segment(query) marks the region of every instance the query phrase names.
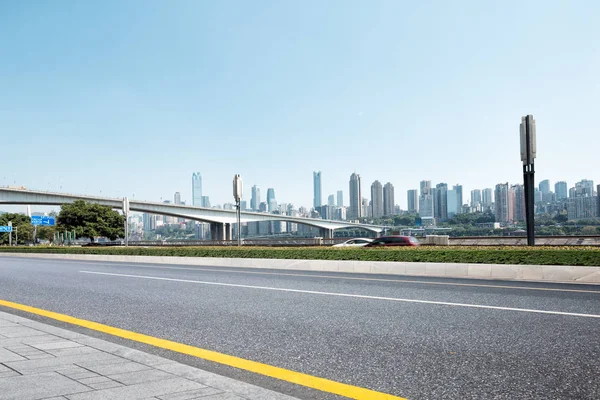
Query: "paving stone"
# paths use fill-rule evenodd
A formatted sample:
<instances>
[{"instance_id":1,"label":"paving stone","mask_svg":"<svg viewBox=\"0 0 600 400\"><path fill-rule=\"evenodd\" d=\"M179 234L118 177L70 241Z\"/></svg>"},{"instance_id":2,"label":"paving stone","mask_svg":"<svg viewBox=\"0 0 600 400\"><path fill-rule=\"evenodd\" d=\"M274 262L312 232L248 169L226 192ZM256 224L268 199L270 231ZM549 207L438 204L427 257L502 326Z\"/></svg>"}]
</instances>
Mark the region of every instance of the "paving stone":
<instances>
[{"instance_id":1,"label":"paving stone","mask_svg":"<svg viewBox=\"0 0 600 400\"><path fill-rule=\"evenodd\" d=\"M25 360L25 358L11 351L1 348L0 349L0 361L1 363L13 361L18 361Z\"/></svg>"},{"instance_id":2,"label":"paving stone","mask_svg":"<svg viewBox=\"0 0 600 400\"><path fill-rule=\"evenodd\" d=\"M91 390L91 389L59 374L53 372L29 376L21 376L3 379L1 385L0 399L5 400L13 400L40 399L83 392Z\"/></svg>"},{"instance_id":3,"label":"paving stone","mask_svg":"<svg viewBox=\"0 0 600 400\"><path fill-rule=\"evenodd\" d=\"M61 341L49 342L45 343L33 344L31 346L36 348L40 350L47 350L60 349L78 347L84 346L76 342L72 341L67 341L63 340Z\"/></svg>"},{"instance_id":4,"label":"paving stone","mask_svg":"<svg viewBox=\"0 0 600 400\"><path fill-rule=\"evenodd\" d=\"M47 353L51 354L58 357L62 356L77 355L97 353L102 353L98 350L90 347L73 347L75 348L70 348L54 349L56 350L51 349L47 350Z\"/></svg>"},{"instance_id":5,"label":"paving stone","mask_svg":"<svg viewBox=\"0 0 600 400\"><path fill-rule=\"evenodd\" d=\"M126 385L131 385L146 382L162 380L174 378L173 375L163 371L153 369L147 370L118 374L109 375L108 377L112 379L122 383Z\"/></svg>"},{"instance_id":6,"label":"paving stone","mask_svg":"<svg viewBox=\"0 0 600 400\"><path fill-rule=\"evenodd\" d=\"M109 389L123 386L123 384L110 380L112 381L105 382L88 384L87 386L89 386L96 390Z\"/></svg>"},{"instance_id":7,"label":"paving stone","mask_svg":"<svg viewBox=\"0 0 600 400\"><path fill-rule=\"evenodd\" d=\"M101 376L94 376L96 377L91 377L76 379L79 382L86 385L90 384L99 383L111 382L112 380L107 377Z\"/></svg>"},{"instance_id":8,"label":"paving stone","mask_svg":"<svg viewBox=\"0 0 600 400\"><path fill-rule=\"evenodd\" d=\"M17 326L15 327L0 327L0 334L8 338L19 337L23 337L38 336L45 335L46 333L38 330L23 326Z\"/></svg>"},{"instance_id":9,"label":"paving stone","mask_svg":"<svg viewBox=\"0 0 600 400\"><path fill-rule=\"evenodd\" d=\"M100 353L96 354L91 354L60 357L56 357L48 359L6 362L5 365L20 372L32 372L38 370L38 372L42 370L54 370L60 366L72 364L79 364L83 366L87 363L118 362L123 359L119 359L119 358L106 353Z\"/></svg>"},{"instance_id":10,"label":"paving stone","mask_svg":"<svg viewBox=\"0 0 600 400\"><path fill-rule=\"evenodd\" d=\"M207 396L222 393L222 391L211 387L205 387L205 388L189 391L175 393L159 396L159 399L164 400L189 400L194 399L205 398L202 396Z\"/></svg>"},{"instance_id":11,"label":"paving stone","mask_svg":"<svg viewBox=\"0 0 600 400\"><path fill-rule=\"evenodd\" d=\"M141 371L150 369L150 367L139 363L133 362L125 362L117 364L102 365L90 366L88 369L101 375L105 375L106 376Z\"/></svg>"},{"instance_id":12,"label":"paving stone","mask_svg":"<svg viewBox=\"0 0 600 400\"><path fill-rule=\"evenodd\" d=\"M142 399L154 396L160 396L166 394L203 388L201 384L180 378L174 378L155 382L148 382L135 385L109 389L99 390L85 393L81 393L67 396L69 400L103 400L126 399L133 400Z\"/></svg>"}]
</instances>

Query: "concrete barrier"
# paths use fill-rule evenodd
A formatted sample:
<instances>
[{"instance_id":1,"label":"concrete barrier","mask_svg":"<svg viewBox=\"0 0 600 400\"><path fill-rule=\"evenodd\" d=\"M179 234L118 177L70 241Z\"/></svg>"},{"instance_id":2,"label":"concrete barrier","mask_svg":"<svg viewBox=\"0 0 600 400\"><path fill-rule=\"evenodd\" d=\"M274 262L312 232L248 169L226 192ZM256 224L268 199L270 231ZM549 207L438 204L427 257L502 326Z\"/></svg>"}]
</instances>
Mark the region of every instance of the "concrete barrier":
<instances>
[{"instance_id":1,"label":"concrete barrier","mask_svg":"<svg viewBox=\"0 0 600 400\"><path fill-rule=\"evenodd\" d=\"M397 275L453 278L564 283L574 283L600 285L600 267L490 264L423 263L407 262L359 261L321 260L254 259L250 258L209 258L187 257L149 256L91 255L66 254L16 253L0 253L0 258L5 257L55 259L110 262L162 264L169 265L182 265L212 267L234 267L272 269L292 271L310 271Z\"/></svg>"}]
</instances>

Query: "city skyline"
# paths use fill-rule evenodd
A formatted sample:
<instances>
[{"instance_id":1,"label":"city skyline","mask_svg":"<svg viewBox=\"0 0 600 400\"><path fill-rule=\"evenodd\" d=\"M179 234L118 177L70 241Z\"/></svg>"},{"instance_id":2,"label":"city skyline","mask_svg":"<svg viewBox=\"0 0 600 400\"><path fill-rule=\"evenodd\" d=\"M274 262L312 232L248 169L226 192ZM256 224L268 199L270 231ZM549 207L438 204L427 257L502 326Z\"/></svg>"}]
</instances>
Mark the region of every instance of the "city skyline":
<instances>
[{"instance_id":1,"label":"city skyline","mask_svg":"<svg viewBox=\"0 0 600 400\"><path fill-rule=\"evenodd\" d=\"M424 178L439 182L460 182L467 189L491 187L498 182L520 182L519 125L522 115L535 115L538 147L536 166L538 175L574 182L596 167L597 115L600 61L593 49L600 40L600 28L595 18L600 8L598 2L528 2L522 5L499 4L478 3L475 7L455 4L408 4L375 0L368 3L338 3L239 4L235 9L220 3L182 1L175 4L154 3L146 7L110 2L100 9L85 2L76 7L24 3L4 5L0 18L0 37L6 38L0 72L0 136L11 148L2 157L7 168L0 175L0 185L20 185L36 189L144 199L170 199L176 190L190 203L189 173L196 170L203 174L203 190L215 205L231 202L231 176L240 172L249 187L276 188L279 199L307 206L313 205L310 171L323 171L322 195L348 190L347 177L352 170L360 171L366 194L372 181L391 182L400 194ZM123 23L123 15L136 15L136 24ZM32 157L31 146L46 150L43 155ZM384 146L371 145L371 138L383 138ZM204 25L196 23L203 14L212 16ZM405 209L404 194L396 200Z\"/></svg>"}]
</instances>

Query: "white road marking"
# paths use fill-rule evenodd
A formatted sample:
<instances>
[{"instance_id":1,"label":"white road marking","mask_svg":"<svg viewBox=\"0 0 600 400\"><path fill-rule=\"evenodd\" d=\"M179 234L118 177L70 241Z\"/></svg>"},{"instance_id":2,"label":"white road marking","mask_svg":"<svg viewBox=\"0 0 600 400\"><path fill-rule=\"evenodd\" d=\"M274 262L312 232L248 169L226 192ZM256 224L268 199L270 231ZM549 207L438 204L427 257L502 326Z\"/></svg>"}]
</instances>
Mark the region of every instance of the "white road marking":
<instances>
[{"instance_id":1,"label":"white road marking","mask_svg":"<svg viewBox=\"0 0 600 400\"><path fill-rule=\"evenodd\" d=\"M340 293L315 291L295 289L258 286L235 284L171 278L146 276L88 271L78 271L82 273L109 276L156 280L199 284L264 290L299 293L332 296L379 300L426 304L430 304L451 306L498 310L524 312L545 314L580 317L595 318L600 318L600 315L554 311L530 309L471 304L435 301L374 296Z\"/></svg>"},{"instance_id":2,"label":"white road marking","mask_svg":"<svg viewBox=\"0 0 600 400\"><path fill-rule=\"evenodd\" d=\"M177 270L202 271L235 274L243 274L266 275L333 279L367 281L371 281L397 283L408 283L428 285L457 286L525 290L549 291L583 293L600 294L600 291L575 289L546 288L542 287L519 286L466 283L427 281L421 280L393 279L341 276L294 273L250 271L242 271L234 269L236 267L209 268L195 267L176 267L152 265L140 265L133 263L107 262L75 260L60 260L74 263L83 264L99 265L105 267L111 267L122 266L134 268ZM440 277L440 279L480 279L478 278L448 278ZM36 261L48 261L55 262L58 260L36 259ZM577 281L569 284L578 285ZM541 285L545 282L539 282Z\"/></svg>"}]
</instances>

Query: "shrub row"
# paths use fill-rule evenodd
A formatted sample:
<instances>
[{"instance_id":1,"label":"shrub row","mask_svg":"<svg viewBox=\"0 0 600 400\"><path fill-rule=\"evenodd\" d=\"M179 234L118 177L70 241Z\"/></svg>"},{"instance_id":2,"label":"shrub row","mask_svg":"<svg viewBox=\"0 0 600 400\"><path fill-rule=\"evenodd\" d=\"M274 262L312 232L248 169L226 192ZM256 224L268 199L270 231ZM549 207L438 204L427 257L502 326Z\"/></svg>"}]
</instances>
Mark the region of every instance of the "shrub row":
<instances>
[{"instance_id":1,"label":"shrub row","mask_svg":"<svg viewBox=\"0 0 600 400\"><path fill-rule=\"evenodd\" d=\"M167 256L190 257L247 258L286 259L341 260L422 262L509 264L600 266L600 249L591 247L451 247L391 248L360 249L346 249L321 247L287 248L239 247L204 247L155 247L151 248L139 247L113 247L109 248L83 247L0 247L0 252L77 254Z\"/></svg>"}]
</instances>

